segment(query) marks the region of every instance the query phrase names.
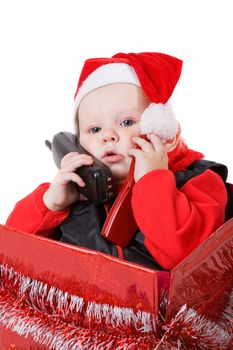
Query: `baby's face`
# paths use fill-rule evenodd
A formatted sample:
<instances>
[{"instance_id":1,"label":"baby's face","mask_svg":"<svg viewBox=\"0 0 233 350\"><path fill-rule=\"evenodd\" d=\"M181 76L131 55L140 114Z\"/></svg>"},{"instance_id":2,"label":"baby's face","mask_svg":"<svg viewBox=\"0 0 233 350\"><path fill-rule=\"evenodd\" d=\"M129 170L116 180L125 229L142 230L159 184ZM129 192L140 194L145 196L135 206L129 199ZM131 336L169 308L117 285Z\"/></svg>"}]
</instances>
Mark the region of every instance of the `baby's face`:
<instances>
[{"instance_id":1,"label":"baby's face","mask_svg":"<svg viewBox=\"0 0 233 350\"><path fill-rule=\"evenodd\" d=\"M94 90L89 93L81 100L78 112L78 117L80 144L95 157L108 166L111 170L117 184L119 184L126 179L132 158L128 155L129 150L134 147L131 137L140 135L140 130L139 123L141 115L149 103L147 98L141 88L131 84L111 84Z\"/></svg>"}]
</instances>

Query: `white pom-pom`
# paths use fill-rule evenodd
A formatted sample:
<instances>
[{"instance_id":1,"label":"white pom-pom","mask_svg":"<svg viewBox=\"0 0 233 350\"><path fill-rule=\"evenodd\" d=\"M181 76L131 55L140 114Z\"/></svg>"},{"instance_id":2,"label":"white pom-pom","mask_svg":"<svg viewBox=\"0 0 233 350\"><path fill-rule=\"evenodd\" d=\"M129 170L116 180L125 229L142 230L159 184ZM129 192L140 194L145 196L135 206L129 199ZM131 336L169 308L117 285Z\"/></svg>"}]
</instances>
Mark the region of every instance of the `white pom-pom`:
<instances>
[{"instance_id":1,"label":"white pom-pom","mask_svg":"<svg viewBox=\"0 0 233 350\"><path fill-rule=\"evenodd\" d=\"M179 129L179 125L172 110L170 105L161 103L157 104L152 102L145 110L141 116L140 122L141 132L142 134L155 133L159 137L164 140L171 139L175 137Z\"/></svg>"}]
</instances>

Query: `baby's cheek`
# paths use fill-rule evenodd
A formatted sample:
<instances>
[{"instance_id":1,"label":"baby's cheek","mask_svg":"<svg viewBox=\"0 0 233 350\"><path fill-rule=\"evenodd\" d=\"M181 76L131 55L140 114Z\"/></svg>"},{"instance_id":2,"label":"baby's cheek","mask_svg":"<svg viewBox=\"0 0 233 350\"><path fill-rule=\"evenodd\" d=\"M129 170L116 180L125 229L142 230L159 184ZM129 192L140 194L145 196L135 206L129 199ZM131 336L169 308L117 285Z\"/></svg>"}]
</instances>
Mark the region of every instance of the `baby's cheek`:
<instances>
[{"instance_id":1,"label":"baby's cheek","mask_svg":"<svg viewBox=\"0 0 233 350\"><path fill-rule=\"evenodd\" d=\"M135 144L133 143L132 138L134 136L131 136L127 141L128 142L125 142L124 148L125 148L127 155L128 153L128 151L135 147Z\"/></svg>"}]
</instances>

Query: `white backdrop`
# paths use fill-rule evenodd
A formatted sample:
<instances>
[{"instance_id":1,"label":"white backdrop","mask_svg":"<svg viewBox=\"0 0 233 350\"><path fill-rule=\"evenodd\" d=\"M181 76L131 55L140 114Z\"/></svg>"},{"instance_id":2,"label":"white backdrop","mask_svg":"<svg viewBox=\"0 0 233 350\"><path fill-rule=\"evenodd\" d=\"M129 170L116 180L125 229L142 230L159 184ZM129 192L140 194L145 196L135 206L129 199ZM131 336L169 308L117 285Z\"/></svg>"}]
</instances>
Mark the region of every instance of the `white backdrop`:
<instances>
[{"instance_id":1,"label":"white backdrop","mask_svg":"<svg viewBox=\"0 0 233 350\"><path fill-rule=\"evenodd\" d=\"M231 5L233 1L221 0L159 0L128 1L94 0L36 0L0 0L0 147L0 222L4 223L15 203L41 183L52 179L56 171L50 152L44 145L44 139L51 139L56 132L63 130L73 131L73 97L81 68L85 58L94 57L108 57L120 51L125 52L158 51L176 56L184 60L182 77L173 95L173 108L182 127L183 135L189 146L206 154L206 158L227 164L229 168L229 181L233 183L232 138L231 122L233 118L232 105L233 58L232 41L233 26Z\"/></svg>"}]
</instances>

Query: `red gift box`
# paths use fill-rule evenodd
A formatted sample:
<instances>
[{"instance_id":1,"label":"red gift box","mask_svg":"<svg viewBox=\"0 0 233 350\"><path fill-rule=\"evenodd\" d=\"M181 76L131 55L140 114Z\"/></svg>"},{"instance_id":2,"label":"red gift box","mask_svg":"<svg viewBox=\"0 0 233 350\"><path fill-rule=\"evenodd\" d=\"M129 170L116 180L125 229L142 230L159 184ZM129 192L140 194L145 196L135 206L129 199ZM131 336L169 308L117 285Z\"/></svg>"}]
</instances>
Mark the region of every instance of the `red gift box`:
<instances>
[{"instance_id":1,"label":"red gift box","mask_svg":"<svg viewBox=\"0 0 233 350\"><path fill-rule=\"evenodd\" d=\"M233 265L233 218L216 231L200 246L181 263L169 272L161 272L94 251L55 241L55 240L17 231L0 225L0 349L109 349L161 349L232 349L233 279L232 269Z\"/></svg>"}]
</instances>

